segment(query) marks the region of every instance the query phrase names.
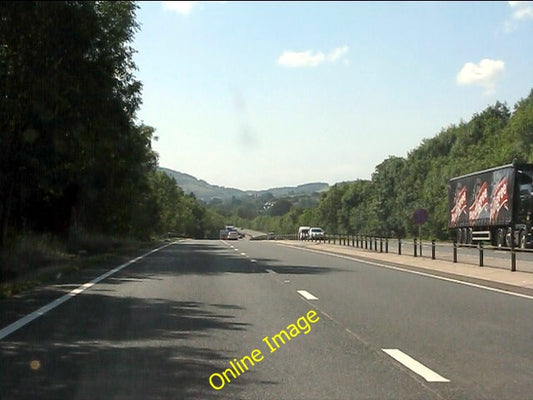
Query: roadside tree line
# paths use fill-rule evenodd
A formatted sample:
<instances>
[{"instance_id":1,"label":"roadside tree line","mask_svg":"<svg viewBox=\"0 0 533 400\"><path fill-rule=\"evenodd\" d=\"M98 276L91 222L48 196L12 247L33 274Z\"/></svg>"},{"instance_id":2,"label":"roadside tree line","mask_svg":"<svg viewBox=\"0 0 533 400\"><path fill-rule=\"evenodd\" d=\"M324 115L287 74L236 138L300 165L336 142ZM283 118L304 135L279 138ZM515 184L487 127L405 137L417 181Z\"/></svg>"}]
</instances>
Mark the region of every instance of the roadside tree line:
<instances>
[{"instance_id":1,"label":"roadside tree line","mask_svg":"<svg viewBox=\"0 0 533 400\"><path fill-rule=\"evenodd\" d=\"M450 125L435 136L425 140L405 157L391 156L376 166L371 178L335 184L321 196L317 206L308 208L293 207L283 216L260 216L240 223L255 230L282 233L295 233L301 225L323 227L328 233L362 234L386 237L412 237L418 235L418 227L412 219L416 209L426 209L429 217L422 230L423 236L436 239L447 239L448 192L447 187L449 179L456 176L500 165L509 164L515 159L520 162L533 162L533 89L528 96L515 104L512 110L504 103L498 102L473 115L470 121Z\"/></svg>"},{"instance_id":2,"label":"roadside tree line","mask_svg":"<svg viewBox=\"0 0 533 400\"><path fill-rule=\"evenodd\" d=\"M134 2L80 1L43 2L39 1L9 1L0 3L0 247L7 248L19 238L30 233L50 233L64 238L79 234L96 234L146 239L170 230L188 236L203 237L224 222L190 195L184 194L173 179L156 171L157 155L150 146L155 130L139 121L136 114L141 103L142 83L135 78L133 38L139 27L135 19L137 6Z\"/></svg>"}]
</instances>

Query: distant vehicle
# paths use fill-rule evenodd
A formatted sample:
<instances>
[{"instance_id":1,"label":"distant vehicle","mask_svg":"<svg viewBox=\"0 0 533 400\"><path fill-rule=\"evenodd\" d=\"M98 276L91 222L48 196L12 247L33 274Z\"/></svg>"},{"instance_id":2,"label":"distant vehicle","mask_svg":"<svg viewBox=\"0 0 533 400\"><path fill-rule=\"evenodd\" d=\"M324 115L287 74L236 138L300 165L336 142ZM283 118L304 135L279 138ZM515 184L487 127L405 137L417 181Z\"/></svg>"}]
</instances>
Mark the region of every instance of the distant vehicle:
<instances>
[{"instance_id":1,"label":"distant vehicle","mask_svg":"<svg viewBox=\"0 0 533 400\"><path fill-rule=\"evenodd\" d=\"M448 191L449 206L448 211L448 225L451 234L459 244L470 244L476 241L490 241L494 245L500 247L511 247L511 245L524 248L532 246L533 202L533 164L521 164L513 163L453 178L449 180Z\"/></svg>"},{"instance_id":2,"label":"distant vehicle","mask_svg":"<svg viewBox=\"0 0 533 400\"><path fill-rule=\"evenodd\" d=\"M239 239L239 235L237 231L235 230L231 230L233 231L229 231L227 235L227 240L237 240Z\"/></svg>"},{"instance_id":3,"label":"distant vehicle","mask_svg":"<svg viewBox=\"0 0 533 400\"><path fill-rule=\"evenodd\" d=\"M224 240L228 238L228 231L225 229L223 229L219 231L219 238L222 240Z\"/></svg>"},{"instance_id":4,"label":"distant vehicle","mask_svg":"<svg viewBox=\"0 0 533 400\"><path fill-rule=\"evenodd\" d=\"M267 238L268 240L272 240L275 239L275 232L271 232L273 231L269 232L268 231Z\"/></svg>"},{"instance_id":5,"label":"distant vehicle","mask_svg":"<svg viewBox=\"0 0 533 400\"><path fill-rule=\"evenodd\" d=\"M239 238L243 238L245 237L245 233L242 231L238 230L237 233L238 231Z\"/></svg>"},{"instance_id":6,"label":"distant vehicle","mask_svg":"<svg viewBox=\"0 0 533 400\"><path fill-rule=\"evenodd\" d=\"M308 226L300 226L298 232L298 240L308 240L309 238L309 230L312 229Z\"/></svg>"},{"instance_id":7,"label":"distant vehicle","mask_svg":"<svg viewBox=\"0 0 533 400\"><path fill-rule=\"evenodd\" d=\"M309 238L312 239L323 239L325 236L323 229L319 227L311 227L309 231Z\"/></svg>"}]
</instances>

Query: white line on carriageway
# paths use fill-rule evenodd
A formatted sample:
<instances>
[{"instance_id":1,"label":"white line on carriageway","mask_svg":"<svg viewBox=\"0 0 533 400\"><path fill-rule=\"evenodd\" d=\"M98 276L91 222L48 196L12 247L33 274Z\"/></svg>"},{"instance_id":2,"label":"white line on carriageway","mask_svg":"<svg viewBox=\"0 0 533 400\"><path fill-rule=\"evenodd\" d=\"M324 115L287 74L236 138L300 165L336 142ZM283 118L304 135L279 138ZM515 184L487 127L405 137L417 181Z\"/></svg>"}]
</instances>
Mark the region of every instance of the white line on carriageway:
<instances>
[{"instance_id":1,"label":"white line on carriageway","mask_svg":"<svg viewBox=\"0 0 533 400\"><path fill-rule=\"evenodd\" d=\"M164 248L176 243L177 242L172 242L152 250L121 265L105 273L73 290L31 313L0 330L0 340L21 328L36 319L62 304L96 284L132 264Z\"/></svg>"},{"instance_id":2,"label":"white line on carriageway","mask_svg":"<svg viewBox=\"0 0 533 400\"><path fill-rule=\"evenodd\" d=\"M533 296L509 291L479 284L469 282L458 279L455 279L433 274L428 272L424 272L416 271L405 268L385 264L371 261L359 258L356 256L348 256L321 250L306 248L288 244L277 243L278 245L292 248L304 251L321 254L343 259L354 261L365 264L403 272L432 278L440 280L472 287L499 293L532 300L533 300Z\"/></svg>"},{"instance_id":3,"label":"white line on carriageway","mask_svg":"<svg viewBox=\"0 0 533 400\"><path fill-rule=\"evenodd\" d=\"M382 349L384 352L393 358L412 371L421 376L428 382L450 382L448 379L443 377L411 357L400 350L396 349Z\"/></svg>"},{"instance_id":4,"label":"white line on carriageway","mask_svg":"<svg viewBox=\"0 0 533 400\"><path fill-rule=\"evenodd\" d=\"M318 300L318 298L309 292L305 290L297 290L298 294L299 294L307 300Z\"/></svg>"}]
</instances>

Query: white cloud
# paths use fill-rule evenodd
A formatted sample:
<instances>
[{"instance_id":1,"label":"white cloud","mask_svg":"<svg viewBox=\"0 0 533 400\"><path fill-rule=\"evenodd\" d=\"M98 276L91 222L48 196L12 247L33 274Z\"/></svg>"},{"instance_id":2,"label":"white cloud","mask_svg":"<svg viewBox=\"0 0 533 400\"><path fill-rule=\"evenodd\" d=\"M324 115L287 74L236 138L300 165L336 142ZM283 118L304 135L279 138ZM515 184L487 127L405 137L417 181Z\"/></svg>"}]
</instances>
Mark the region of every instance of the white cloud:
<instances>
[{"instance_id":1,"label":"white cloud","mask_svg":"<svg viewBox=\"0 0 533 400\"><path fill-rule=\"evenodd\" d=\"M329 54L328 59L329 61L334 62L342 58L348 52L349 48L349 47L345 45L346 46L339 47L335 49Z\"/></svg>"},{"instance_id":2,"label":"white cloud","mask_svg":"<svg viewBox=\"0 0 533 400\"><path fill-rule=\"evenodd\" d=\"M289 67L303 67L316 66L325 61L325 56L323 52L314 53L309 50L301 52L288 51L284 51L278 59L278 64Z\"/></svg>"},{"instance_id":3,"label":"white cloud","mask_svg":"<svg viewBox=\"0 0 533 400\"><path fill-rule=\"evenodd\" d=\"M333 49L330 53L326 54L322 52L315 52L311 50L297 52L295 51L284 51L279 57L277 61L279 65L287 67L315 67L323 63L328 62L333 63L342 60L347 64L347 60L344 58L350 48L347 45Z\"/></svg>"},{"instance_id":4,"label":"white cloud","mask_svg":"<svg viewBox=\"0 0 533 400\"><path fill-rule=\"evenodd\" d=\"M191 13L193 8L198 2L196 1L162 1L163 8L166 10L174 11L186 16L187 16Z\"/></svg>"},{"instance_id":5,"label":"white cloud","mask_svg":"<svg viewBox=\"0 0 533 400\"><path fill-rule=\"evenodd\" d=\"M503 74L505 67L503 60L482 59L479 64L470 63L466 63L458 74L456 80L459 85L477 85L484 88L486 94L490 94L494 92L496 84Z\"/></svg>"},{"instance_id":6,"label":"white cloud","mask_svg":"<svg viewBox=\"0 0 533 400\"><path fill-rule=\"evenodd\" d=\"M533 20L533 1L507 1L512 10L511 16L505 21L504 26L504 31L509 32L515 31L518 27L519 21Z\"/></svg>"},{"instance_id":7,"label":"white cloud","mask_svg":"<svg viewBox=\"0 0 533 400\"><path fill-rule=\"evenodd\" d=\"M519 20L529 19L533 19L533 1L509 1L508 3L513 11L512 18Z\"/></svg>"}]
</instances>

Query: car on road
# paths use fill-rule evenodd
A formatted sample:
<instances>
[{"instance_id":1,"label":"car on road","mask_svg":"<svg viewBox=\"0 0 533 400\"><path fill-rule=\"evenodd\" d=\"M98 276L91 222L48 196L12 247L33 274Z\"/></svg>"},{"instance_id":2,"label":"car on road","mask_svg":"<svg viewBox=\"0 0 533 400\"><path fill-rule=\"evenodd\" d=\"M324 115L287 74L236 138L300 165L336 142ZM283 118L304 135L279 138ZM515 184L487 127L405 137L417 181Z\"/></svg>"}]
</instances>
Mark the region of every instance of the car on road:
<instances>
[{"instance_id":1,"label":"car on road","mask_svg":"<svg viewBox=\"0 0 533 400\"><path fill-rule=\"evenodd\" d=\"M325 236L325 234L322 228L318 227L311 227L309 230L309 238L312 239L323 239Z\"/></svg>"},{"instance_id":2,"label":"car on road","mask_svg":"<svg viewBox=\"0 0 533 400\"><path fill-rule=\"evenodd\" d=\"M239 239L239 235L237 231L233 230L228 232L227 237L228 240L237 240Z\"/></svg>"}]
</instances>

